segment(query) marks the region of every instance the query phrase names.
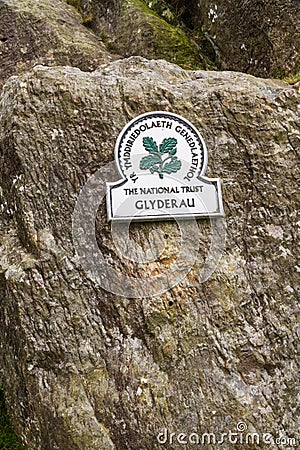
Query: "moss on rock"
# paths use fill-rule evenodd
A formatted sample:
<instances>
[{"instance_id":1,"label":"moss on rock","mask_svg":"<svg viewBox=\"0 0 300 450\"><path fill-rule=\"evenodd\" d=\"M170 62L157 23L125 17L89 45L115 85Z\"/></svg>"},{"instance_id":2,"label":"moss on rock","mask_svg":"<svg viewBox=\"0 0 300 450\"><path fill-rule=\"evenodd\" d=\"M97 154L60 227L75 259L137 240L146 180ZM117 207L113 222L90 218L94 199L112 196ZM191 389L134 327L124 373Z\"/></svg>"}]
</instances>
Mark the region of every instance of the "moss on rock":
<instances>
[{"instance_id":1,"label":"moss on rock","mask_svg":"<svg viewBox=\"0 0 300 450\"><path fill-rule=\"evenodd\" d=\"M8 417L4 399L4 392L0 387L0 448L3 450L27 450L20 442L13 430Z\"/></svg>"},{"instance_id":2,"label":"moss on rock","mask_svg":"<svg viewBox=\"0 0 300 450\"><path fill-rule=\"evenodd\" d=\"M297 74L288 76L289 77L284 77L283 80L290 84L295 84L299 82L300 80L300 73Z\"/></svg>"},{"instance_id":3,"label":"moss on rock","mask_svg":"<svg viewBox=\"0 0 300 450\"><path fill-rule=\"evenodd\" d=\"M179 24L178 20L178 16L171 6L169 5L165 2L161 0L143 0L144 3L161 17L169 23L173 25L177 25Z\"/></svg>"},{"instance_id":4,"label":"moss on rock","mask_svg":"<svg viewBox=\"0 0 300 450\"><path fill-rule=\"evenodd\" d=\"M184 30L177 26L173 26L161 17L153 10L148 7L142 0L113 0L113 2L91 0L93 1L82 0L82 7L84 14L93 16L90 26L100 37L104 34L108 36L106 43L111 51L126 57L131 56L141 56L151 59L163 59L177 64L184 68L190 69L205 68L211 68L210 59L203 55L198 44L186 34Z\"/></svg>"}]
</instances>

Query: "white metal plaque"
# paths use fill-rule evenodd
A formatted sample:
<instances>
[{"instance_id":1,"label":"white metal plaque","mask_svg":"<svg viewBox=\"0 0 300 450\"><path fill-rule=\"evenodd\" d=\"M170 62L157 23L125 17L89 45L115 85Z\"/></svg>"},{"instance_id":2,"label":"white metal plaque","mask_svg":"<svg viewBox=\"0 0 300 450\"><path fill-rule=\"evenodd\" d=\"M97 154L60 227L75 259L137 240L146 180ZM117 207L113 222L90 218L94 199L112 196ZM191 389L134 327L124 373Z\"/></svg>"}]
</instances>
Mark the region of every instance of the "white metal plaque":
<instances>
[{"instance_id":1,"label":"white metal plaque","mask_svg":"<svg viewBox=\"0 0 300 450\"><path fill-rule=\"evenodd\" d=\"M117 140L115 148L115 158L122 180L112 183L107 183L107 201L108 219L114 221L134 221L163 220L177 218L224 216L220 179L204 177L207 163L207 151L204 141L197 129L188 121L182 117L169 112L157 111L140 115L127 124L121 132Z\"/></svg>"}]
</instances>

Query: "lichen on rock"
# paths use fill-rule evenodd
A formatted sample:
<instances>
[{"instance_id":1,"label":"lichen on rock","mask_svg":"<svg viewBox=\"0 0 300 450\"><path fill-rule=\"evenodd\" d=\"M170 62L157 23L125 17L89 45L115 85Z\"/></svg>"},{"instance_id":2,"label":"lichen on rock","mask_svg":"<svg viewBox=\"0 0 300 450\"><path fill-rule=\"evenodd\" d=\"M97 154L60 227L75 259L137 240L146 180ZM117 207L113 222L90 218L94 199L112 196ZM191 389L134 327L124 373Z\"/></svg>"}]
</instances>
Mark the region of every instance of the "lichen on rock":
<instances>
[{"instance_id":1,"label":"lichen on rock","mask_svg":"<svg viewBox=\"0 0 300 450\"><path fill-rule=\"evenodd\" d=\"M217 59L216 63L224 70L232 70L246 72L257 76L268 77L281 77L293 75L299 72L300 62L300 5L299 0L272 0L258 2L254 0L214 0L165 0L166 4L172 5L176 3L182 21L191 29L201 29L214 47Z\"/></svg>"},{"instance_id":2,"label":"lichen on rock","mask_svg":"<svg viewBox=\"0 0 300 450\"><path fill-rule=\"evenodd\" d=\"M217 55L222 66L265 75L280 73L281 78L297 67L299 26L290 32L298 17L291 18L290 9L297 10L299 2L283 0L260 3L249 1L166 1L163 10L145 0L1 0L0 5L0 83L2 87L0 105L0 377L13 427L30 450L161 450L158 433L190 436L236 432L238 423L244 424L248 432L295 440L287 442L295 449L299 442L296 394L299 373L298 346L299 338L298 307L299 269L297 265L299 192L299 76L286 78L291 84L281 80L255 78L249 74L183 69L208 66ZM128 298L124 289L119 294L94 281L81 265L74 247L73 217L80 191L99 169L104 178L113 164L115 142L122 128L138 114L163 109L183 116L198 128L208 147L207 175L221 178L225 215L222 221L223 243L221 259L214 260L215 238L220 230L217 219L197 221L198 255L188 275L163 293ZM102 262L112 265L116 273L147 280L175 265L182 243L181 231L174 221L131 224L124 254L117 249L106 213L106 204L101 200L92 222ZM127 258L126 247L137 245L146 252L158 250L163 243L159 256L144 264ZM208 41L198 45L179 27L173 27L172 11L203 39L203 32ZM269 24L261 13L276 4L285 6L272 12ZM202 275L211 261L219 264L207 279ZM164 449L179 449L179 442L166 442ZM248 67L249 57L254 59L259 52L259 63ZM232 450L232 442L223 442L223 450ZM207 46L208 59L201 53L202 44ZM84 218L91 214L87 202ZM106 275L100 263L100 276ZM184 448L195 448L189 441ZM250 448L263 448L261 443Z\"/></svg>"},{"instance_id":3,"label":"lichen on rock","mask_svg":"<svg viewBox=\"0 0 300 450\"><path fill-rule=\"evenodd\" d=\"M244 422L252 432L278 434L299 439L296 421L294 392L298 375L296 297L298 278L295 263L297 211L297 149L299 145L299 85L291 86L281 81L257 79L249 75L227 72L187 71L164 61L133 57L104 65L91 74L69 67L50 68L38 66L20 78L13 78L6 83L0 105L2 131L0 139L1 159L0 180L5 207L1 238L0 281L2 304L0 312L0 363L10 412L17 430L31 450L66 448L71 450L126 449L147 450L162 449L156 436L166 428L171 433L225 433L236 428L238 422ZM206 283L200 282L203 265L209 251L211 228L210 221L199 221L200 250L197 261L185 280L164 294L146 298L131 299L105 291L83 271L74 253L72 238L72 215L80 189L94 172L112 160L114 143L120 131L128 121L140 113L161 108L183 115L201 131L209 151L208 175L222 178L227 227L227 242L218 268ZM132 225L131 238L145 247L150 246L150 233L161 231L166 240L167 256L146 267L150 274L171 264L179 248L180 234L175 223L154 222ZM131 276L141 275L136 264L119 255L112 240L105 212L105 204L101 204L97 215L96 230L99 247L104 259ZM224 449L231 450L233 445L225 442Z\"/></svg>"},{"instance_id":4,"label":"lichen on rock","mask_svg":"<svg viewBox=\"0 0 300 450\"><path fill-rule=\"evenodd\" d=\"M82 19L78 12L62 0L16 0L1 0L0 5L0 21L2 25L0 39L0 87L9 76L27 71L36 64L44 64L49 66L62 65L71 65L87 71L93 70L101 63L112 59L102 42L90 31L82 25Z\"/></svg>"}]
</instances>

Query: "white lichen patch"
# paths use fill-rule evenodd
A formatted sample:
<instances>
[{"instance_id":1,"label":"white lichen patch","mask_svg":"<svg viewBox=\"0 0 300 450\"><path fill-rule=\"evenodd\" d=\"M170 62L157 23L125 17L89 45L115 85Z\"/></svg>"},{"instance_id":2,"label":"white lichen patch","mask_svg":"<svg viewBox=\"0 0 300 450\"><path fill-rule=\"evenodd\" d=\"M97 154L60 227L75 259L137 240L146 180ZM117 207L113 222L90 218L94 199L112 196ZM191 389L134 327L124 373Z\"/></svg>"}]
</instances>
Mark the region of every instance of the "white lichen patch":
<instances>
[{"instance_id":1,"label":"white lichen patch","mask_svg":"<svg viewBox=\"0 0 300 450\"><path fill-rule=\"evenodd\" d=\"M12 265L5 271L5 278L8 280L14 280L19 282L23 282L25 277L25 273L24 272L20 266Z\"/></svg>"},{"instance_id":2,"label":"white lichen patch","mask_svg":"<svg viewBox=\"0 0 300 450\"><path fill-rule=\"evenodd\" d=\"M278 239L282 240L283 238L284 233L281 227L271 224L267 224L266 227L269 235L276 239Z\"/></svg>"},{"instance_id":3,"label":"white lichen patch","mask_svg":"<svg viewBox=\"0 0 300 450\"><path fill-rule=\"evenodd\" d=\"M209 10L208 15L209 19L214 23L218 17L217 12L217 5L213 5L215 6Z\"/></svg>"},{"instance_id":4,"label":"white lichen patch","mask_svg":"<svg viewBox=\"0 0 300 450\"><path fill-rule=\"evenodd\" d=\"M53 140L54 140L58 138L59 137L63 137L64 133L63 130L54 128L50 133L52 141Z\"/></svg>"},{"instance_id":5,"label":"white lichen patch","mask_svg":"<svg viewBox=\"0 0 300 450\"><path fill-rule=\"evenodd\" d=\"M281 253L280 256L285 257L283 258L287 258L287 256L292 256L292 254L290 250L286 248L285 248L281 245L280 247L279 245L279 249Z\"/></svg>"},{"instance_id":6,"label":"white lichen patch","mask_svg":"<svg viewBox=\"0 0 300 450\"><path fill-rule=\"evenodd\" d=\"M141 395L143 391L141 387L139 386L136 392L136 395L139 396Z\"/></svg>"}]
</instances>

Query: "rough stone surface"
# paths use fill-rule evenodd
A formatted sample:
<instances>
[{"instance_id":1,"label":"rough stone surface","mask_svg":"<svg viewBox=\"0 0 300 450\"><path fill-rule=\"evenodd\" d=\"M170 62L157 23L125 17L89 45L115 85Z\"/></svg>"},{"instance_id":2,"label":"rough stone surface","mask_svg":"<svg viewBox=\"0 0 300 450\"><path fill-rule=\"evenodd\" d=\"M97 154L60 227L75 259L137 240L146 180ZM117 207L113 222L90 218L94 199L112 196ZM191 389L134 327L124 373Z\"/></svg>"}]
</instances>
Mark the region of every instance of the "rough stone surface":
<instances>
[{"instance_id":1,"label":"rough stone surface","mask_svg":"<svg viewBox=\"0 0 300 450\"><path fill-rule=\"evenodd\" d=\"M172 26L161 17L154 12L141 0L81 0L81 6L85 16L90 17L90 25L96 34L102 37L107 44L109 49L113 52L126 57L134 55L138 55L151 59L165 59L185 67L186 68L205 68L211 64L208 58L203 55L199 46L184 33L180 28Z\"/></svg>"},{"instance_id":2,"label":"rough stone surface","mask_svg":"<svg viewBox=\"0 0 300 450\"><path fill-rule=\"evenodd\" d=\"M170 433L215 432L220 440L220 433L236 430L237 423L243 421L251 431L298 439L296 387L299 375L297 352L299 341L296 294L298 279L295 257L297 251L297 208L300 200L297 191L299 136L299 84L292 87L282 82L258 79L233 72L187 72L172 64L135 57L106 64L93 73L84 73L78 69L37 67L23 77L11 79L5 86L0 106L1 130L1 208L2 212L1 253L0 365L9 408L15 427L31 450L178 449L183 445L157 442L156 435L166 427ZM80 189L91 174L113 160L114 143L122 127L136 115L151 110L167 110L183 115L199 129L207 143L209 158L207 175L222 178L227 227L227 242L220 264L210 279L203 284L199 281L204 259L208 252L211 232L209 221L199 221L201 243L197 262L187 278L167 293L149 298L131 299L108 293L95 284L82 269L74 253L71 235L72 214ZM176 225L171 222L133 225L132 238L146 248L150 243L149 233L162 231L166 241L166 253L145 272L164 271L175 260L179 236ZM97 238L104 259L130 275L142 275L134 264L119 255L112 241L103 203L97 217ZM245 449L245 444L232 444L225 440L222 449ZM248 447L277 449L277 444L262 444ZM217 449L217 445L207 444L203 448ZM189 443L185 448L197 448Z\"/></svg>"},{"instance_id":3,"label":"rough stone surface","mask_svg":"<svg viewBox=\"0 0 300 450\"><path fill-rule=\"evenodd\" d=\"M176 6L186 23L192 28L200 27L209 37L214 46L222 68L250 73L259 76L268 77L281 76L299 73L300 63L300 0L264 0L260 1L252 0L166 0L171 4Z\"/></svg>"},{"instance_id":4,"label":"rough stone surface","mask_svg":"<svg viewBox=\"0 0 300 450\"><path fill-rule=\"evenodd\" d=\"M103 43L90 31L81 24L82 19L79 13L72 7L60 0L0 0L0 21L1 25L0 36L0 87L9 76L26 71L35 64L44 64L49 66L62 65L72 65L88 71L94 70L102 62L111 59Z\"/></svg>"}]
</instances>

